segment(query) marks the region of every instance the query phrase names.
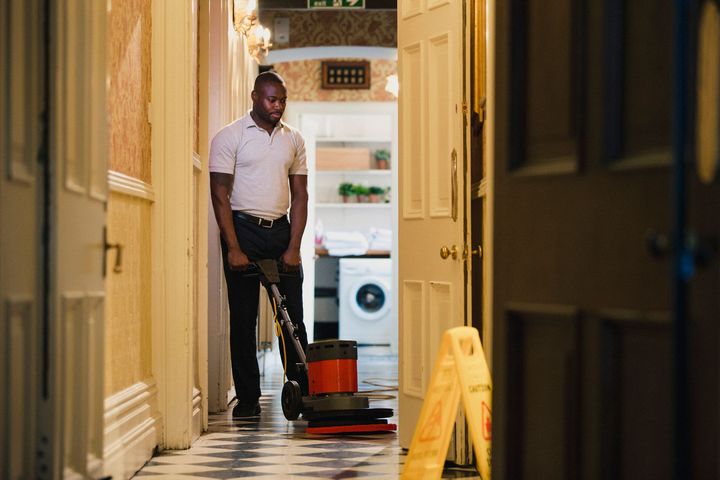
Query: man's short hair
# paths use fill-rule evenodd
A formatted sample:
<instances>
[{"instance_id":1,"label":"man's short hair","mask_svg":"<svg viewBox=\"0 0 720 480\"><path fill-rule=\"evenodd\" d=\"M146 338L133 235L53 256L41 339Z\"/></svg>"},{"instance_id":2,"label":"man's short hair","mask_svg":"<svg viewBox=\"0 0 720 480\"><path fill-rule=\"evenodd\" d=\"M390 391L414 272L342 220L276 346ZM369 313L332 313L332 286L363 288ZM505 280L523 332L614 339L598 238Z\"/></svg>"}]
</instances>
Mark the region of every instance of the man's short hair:
<instances>
[{"instance_id":1,"label":"man's short hair","mask_svg":"<svg viewBox=\"0 0 720 480\"><path fill-rule=\"evenodd\" d=\"M266 71L261 73L256 77L253 89L258 92L263 86L270 83L274 83L282 85L285 83L283 79L280 75L273 71Z\"/></svg>"}]
</instances>

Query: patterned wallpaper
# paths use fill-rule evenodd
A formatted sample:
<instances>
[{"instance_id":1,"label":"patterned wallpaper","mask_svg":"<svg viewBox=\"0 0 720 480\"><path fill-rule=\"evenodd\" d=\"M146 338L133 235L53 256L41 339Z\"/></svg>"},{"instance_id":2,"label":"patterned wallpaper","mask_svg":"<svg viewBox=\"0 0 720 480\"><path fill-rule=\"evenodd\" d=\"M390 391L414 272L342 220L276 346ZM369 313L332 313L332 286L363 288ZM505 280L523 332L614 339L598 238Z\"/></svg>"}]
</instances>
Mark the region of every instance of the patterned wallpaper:
<instances>
[{"instance_id":1,"label":"patterned wallpaper","mask_svg":"<svg viewBox=\"0 0 720 480\"><path fill-rule=\"evenodd\" d=\"M397 65L395 61L387 60L370 60L371 82L370 89L349 89L327 90L321 89L321 60L309 60L305 61L286 62L274 64L274 68L285 80L288 92L288 101L394 101L395 97L385 90L386 76L397 73Z\"/></svg>"},{"instance_id":2,"label":"patterned wallpaper","mask_svg":"<svg viewBox=\"0 0 720 480\"><path fill-rule=\"evenodd\" d=\"M110 77L110 88L108 94L108 105L110 120L110 147L109 168L150 183L151 179L150 147L151 137L151 128L148 122L148 106L151 96L151 0L125 0L121 2L113 2L111 11L108 18L108 66Z\"/></svg>"},{"instance_id":3,"label":"patterned wallpaper","mask_svg":"<svg viewBox=\"0 0 720 480\"><path fill-rule=\"evenodd\" d=\"M105 397L123 390L151 376L151 318L151 247L151 204L146 200L112 192L109 197L107 214L109 242L120 242L124 246L123 255L123 270L120 274L112 272L116 255L112 252L107 255L105 343L104 347L105 359Z\"/></svg>"},{"instance_id":4,"label":"patterned wallpaper","mask_svg":"<svg viewBox=\"0 0 720 480\"><path fill-rule=\"evenodd\" d=\"M274 30L274 17L286 17L290 19L289 23L290 27L289 43L280 45L276 43L271 49L298 48L312 46L365 46L396 47L397 43L396 33L397 27L397 20L396 11L351 11L347 12L329 11L273 11L260 11L260 22L265 26Z\"/></svg>"}]
</instances>

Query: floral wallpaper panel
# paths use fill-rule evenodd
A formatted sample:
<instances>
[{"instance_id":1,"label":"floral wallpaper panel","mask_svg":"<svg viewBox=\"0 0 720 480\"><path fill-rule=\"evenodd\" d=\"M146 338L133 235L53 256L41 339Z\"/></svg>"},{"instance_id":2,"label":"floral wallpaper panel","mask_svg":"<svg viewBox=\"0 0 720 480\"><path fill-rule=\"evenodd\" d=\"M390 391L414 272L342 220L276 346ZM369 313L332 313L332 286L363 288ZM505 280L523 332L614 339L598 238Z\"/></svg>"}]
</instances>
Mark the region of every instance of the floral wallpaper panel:
<instances>
[{"instance_id":1,"label":"floral wallpaper panel","mask_svg":"<svg viewBox=\"0 0 720 480\"><path fill-rule=\"evenodd\" d=\"M394 96L385 90L386 78L390 75L397 73L397 62L389 60L370 60L371 82L370 89L321 89L321 60L300 61L276 63L273 67L285 80L288 93L288 101L326 101L331 102L354 101L392 101L396 100Z\"/></svg>"},{"instance_id":2,"label":"floral wallpaper panel","mask_svg":"<svg viewBox=\"0 0 720 480\"><path fill-rule=\"evenodd\" d=\"M389 47L393 48L397 46L397 15L395 10L381 11L279 11L274 10L260 12L260 22L265 26L273 30L275 17L289 17L289 43L273 45L272 49L296 48L314 46L368 46Z\"/></svg>"}]
</instances>

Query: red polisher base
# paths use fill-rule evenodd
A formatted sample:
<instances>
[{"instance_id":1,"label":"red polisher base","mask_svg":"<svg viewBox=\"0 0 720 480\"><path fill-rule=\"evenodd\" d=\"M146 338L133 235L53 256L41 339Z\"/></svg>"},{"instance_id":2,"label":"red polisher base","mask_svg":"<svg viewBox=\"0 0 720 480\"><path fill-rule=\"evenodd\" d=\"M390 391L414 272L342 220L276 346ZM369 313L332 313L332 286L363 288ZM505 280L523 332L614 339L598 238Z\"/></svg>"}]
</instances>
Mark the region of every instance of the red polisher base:
<instances>
[{"instance_id":1,"label":"red polisher base","mask_svg":"<svg viewBox=\"0 0 720 480\"><path fill-rule=\"evenodd\" d=\"M397 425L384 423L384 424L351 425L341 425L321 427L307 427L305 432L312 434L329 434L352 433L377 433L385 431L397 431Z\"/></svg>"}]
</instances>

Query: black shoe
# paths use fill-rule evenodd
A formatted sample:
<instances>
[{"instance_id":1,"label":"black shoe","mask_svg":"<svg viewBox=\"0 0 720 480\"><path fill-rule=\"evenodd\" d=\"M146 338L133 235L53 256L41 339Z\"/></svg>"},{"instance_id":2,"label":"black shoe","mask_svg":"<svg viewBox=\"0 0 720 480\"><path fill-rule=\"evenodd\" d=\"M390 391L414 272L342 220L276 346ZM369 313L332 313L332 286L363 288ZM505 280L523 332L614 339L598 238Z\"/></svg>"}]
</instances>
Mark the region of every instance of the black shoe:
<instances>
[{"instance_id":1,"label":"black shoe","mask_svg":"<svg viewBox=\"0 0 720 480\"><path fill-rule=\"evenodd\" d=\"M261 412L261 408L258 402L252 404L243 404L237 403L233 409L232 416L238 418L258 416Z\"/></svg>"}]
</instances>

